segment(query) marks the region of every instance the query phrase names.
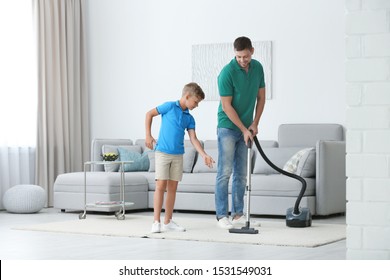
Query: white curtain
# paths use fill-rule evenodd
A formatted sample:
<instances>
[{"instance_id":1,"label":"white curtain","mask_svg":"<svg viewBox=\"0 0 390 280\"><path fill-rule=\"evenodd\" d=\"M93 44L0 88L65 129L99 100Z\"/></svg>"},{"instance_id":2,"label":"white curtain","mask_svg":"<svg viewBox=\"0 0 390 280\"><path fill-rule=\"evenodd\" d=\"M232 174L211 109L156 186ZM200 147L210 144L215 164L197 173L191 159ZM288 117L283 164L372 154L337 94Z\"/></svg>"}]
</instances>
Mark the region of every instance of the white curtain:
<instances>
[{"instance_id":1,"label":"white curtain","mask_svg":"<svg viewBox=\"0 0 390 280\"><path fill-rule=\"evenodd\" d=\"M13 186L20 184L33 184L35 180L35 147L12 147L0 146L0 171L1 199L4 194L6 190ZM0 209L4 209L3 208L2 198L0 202Z\"/></svg>"},{"instance_id":2,"label":"white curtain","mask_svg":"<svg viewBox=\"0 0 390 280\"><path fill-rule=\"evenodd\" d=\"M83 162L89 159L90 140L89 135L89 120L87 74L85 22L85 0L33 0L34 16L37 26L38 62L38 127L37 150L37 184L45 188L48 193L48 207L53 205L53 185L57 175L70 172L81 171L83 167Z\"/></svg>"},{"instance_id":3,"label":"white curtain","mask_svg":"<svg viewBox=\"0 0 390 280\"><path fill-rule=\"evenodd\" d=\"M3 209L3 194L11 187L18 184L33 184L35 180L35 154L37 119L36 50L34 40L32 9L31 1L0 0L0 32L2 39L0 46L0 209Z\"/></svg>"}]
</instances>

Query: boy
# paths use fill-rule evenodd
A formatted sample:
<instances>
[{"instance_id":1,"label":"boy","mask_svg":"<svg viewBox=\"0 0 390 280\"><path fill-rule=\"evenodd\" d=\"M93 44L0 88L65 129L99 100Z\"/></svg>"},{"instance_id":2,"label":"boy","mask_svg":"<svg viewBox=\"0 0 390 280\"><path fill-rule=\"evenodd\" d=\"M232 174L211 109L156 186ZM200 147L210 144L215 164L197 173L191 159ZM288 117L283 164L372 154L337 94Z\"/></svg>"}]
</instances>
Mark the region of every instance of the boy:
<instances>
[{"instance_id":1,"label":"boy","mask_svg":"<svg viewBox=\"0 0 390 280\"><path fill-rule=\"evenodd\" d=\"M185 231L185 229L172 221L172 217L178 183L182 179L183 167L184 141L185 129L187 129L191 143L202 157L206 165L211 168L214 161L210 156L206 154L197 137L195 131L195 120L188 110L193 110L203 100L205 96L203 91L199 85L195 83L190 83L184 86L180 100L165 103L147 112L145 121L146 135L145 143L146 147L153 149L153 144L156 143L155 154L155 171L156 187L154 195L154 221L151 232L156 233L163 231ZM162 118L160 131L157 144L151 133L152 118L161 114ZM165 191L167 191L167 195L165 203L165 215L163 224L161 224L160 217Z\"/></svg>"}]
</instances>

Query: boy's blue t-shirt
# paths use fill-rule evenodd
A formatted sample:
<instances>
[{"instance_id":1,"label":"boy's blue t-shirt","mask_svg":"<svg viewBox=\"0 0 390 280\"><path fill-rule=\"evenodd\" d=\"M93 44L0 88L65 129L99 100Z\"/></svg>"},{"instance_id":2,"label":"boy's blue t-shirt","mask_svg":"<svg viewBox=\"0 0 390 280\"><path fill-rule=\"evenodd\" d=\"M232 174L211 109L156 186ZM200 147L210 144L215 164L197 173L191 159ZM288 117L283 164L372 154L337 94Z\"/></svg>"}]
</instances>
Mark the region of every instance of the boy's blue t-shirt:
<instances>
[{"instance_id":1,"label":"boy's blue t-shirt","mask_svg":"<svg viewBox=\"0 0 390 280\"><path fill-rule=\"evenodd\" d=\"M185 129L195 129L195 121L192 115L190 114L188 109L183 111L180 105L179 101L170 101L156 107L159 114L161 114L162 119L159 136L157 141L156 150L164 153L171 154L184 154L184 141Z\"/></svg>"}]
</instances>

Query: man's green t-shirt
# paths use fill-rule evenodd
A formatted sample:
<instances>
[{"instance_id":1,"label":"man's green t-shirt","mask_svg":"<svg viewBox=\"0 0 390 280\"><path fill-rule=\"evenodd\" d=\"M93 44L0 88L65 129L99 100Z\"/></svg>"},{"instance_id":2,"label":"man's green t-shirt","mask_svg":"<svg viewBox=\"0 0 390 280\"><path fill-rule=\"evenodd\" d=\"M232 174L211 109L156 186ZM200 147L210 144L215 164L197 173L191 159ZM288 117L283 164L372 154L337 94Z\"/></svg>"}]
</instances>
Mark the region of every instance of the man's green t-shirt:
<instances>
[{"instance_id":1,"label":"man's green t-shirt","mask_svg":"<svg viewBox=\"0 0 390 280\"><path fill-rule=\"evenodd\" d=\"M232 96L232 105L239 117L242 123L247 127L249 127L253 121L254 108L259 89L265 87L263 67L259 61L252 59L249 66L248 73L240 67L235 58L233 58L230 63L224 67L218 77L218 87L220 96ZM218 110L218 127L239 130L237 126L230 120L223 110L221 102L220 102Z\"/></svg>"}]
</instances>

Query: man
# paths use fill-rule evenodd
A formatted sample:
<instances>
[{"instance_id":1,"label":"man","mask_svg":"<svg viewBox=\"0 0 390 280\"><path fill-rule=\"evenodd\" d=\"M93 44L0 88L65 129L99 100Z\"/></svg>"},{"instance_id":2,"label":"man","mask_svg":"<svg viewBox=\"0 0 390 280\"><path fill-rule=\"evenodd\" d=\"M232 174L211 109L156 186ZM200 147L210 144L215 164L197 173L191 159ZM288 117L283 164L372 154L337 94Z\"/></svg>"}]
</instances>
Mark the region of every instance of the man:
<instances>
[{"instance_id":1,"label":"man","mask_svg":"<svg viewBox=\"0 0 390 280\"><path fill-rule=\"evenodd\" d=\"M252 59L254 51L250 38L245 37L240 37L235 40L234 45L235 58L228 64L224 67L218 77L218 87L221 100L218 111L218 126L217 131L219 155L218 156L218 169L217 173L215 194L216 214L218 224L221 228L228 229L238 226L245 225L246 219L243 213L247 166L247 147L248 141L253 141L253 136L258 133L258 126L265 104L265 85L263 67L259 61ZM230 176L233 172L232 183L231 220L229 218L228 188Z\"/></svg>"}]
</instances>

